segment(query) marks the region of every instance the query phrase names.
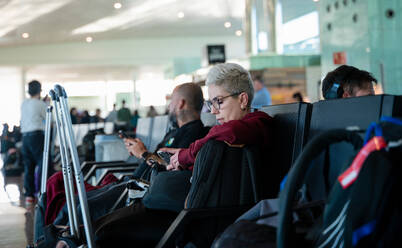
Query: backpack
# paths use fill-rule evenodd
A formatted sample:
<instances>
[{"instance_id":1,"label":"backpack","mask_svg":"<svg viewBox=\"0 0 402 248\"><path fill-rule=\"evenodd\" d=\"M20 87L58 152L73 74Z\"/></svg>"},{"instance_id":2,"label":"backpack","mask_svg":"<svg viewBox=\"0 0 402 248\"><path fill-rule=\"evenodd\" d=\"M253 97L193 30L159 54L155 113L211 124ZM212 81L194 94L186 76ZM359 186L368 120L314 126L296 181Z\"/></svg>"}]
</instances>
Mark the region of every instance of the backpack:
<instances>
[{"instance_id":1,"label":"backpack","mask_svg":"<svg viewBox=\"0 0 402 248\"><path fill-rule=\"evenodd\" d=\"M367 132L364 145L351 164L344 166L331 188L325 204L321 218L317 218L315 223L309 227L310 231L310 239L309 246L318 247L390 247L399 244L402 238L402 205L400 200L402 173L400 166L402 162L402 120L390 118L382 118L380 124L372 124ZM355 148L359 147L358 135L344 130L337 130L324 133L312 139L296 162L289 175L284 189L281 193L280 202L279 225L277 233L277 247L290 247L295 245L295 230L298 222L293 223L292 210L297 193L301 187L309 166L309 161L317 157L326 145L342 141L347 141L353 144ZM377 135L371 139L371 134L374 129ZM304 236L301 240L306 240L308 236Z\"/></svg>"},{"instance_id":2,"label":"backpack","mask_svg":"<svg viewBox=\"0 0 402 248\"><path fill-rule=\"evenodd\" d=\"M400 246L402 239L402 203L400 199L402 184L402 121L383 117L383 123L371 125L367 132L365 145L356 157L353 164L340 175L329 196L323 217L323 224L320 235L316 243L317 247L387 247ZM357 166L364 153L369 154L361 165L360 172ZM368 152L370 145L375 146L374 151ZM371 138L371 131L375 129L375 136ZM357 172L358 176L354 176Z\"/></svg>"},{"instance_id":3,"label":"backpack","mask_svg":"<svg viewBox=\"0 0 402 248\"><path fill-rule=\"evenodd\" d=\"M252 146L236 147L230 146L224 142L215 140L209 140L202 148L197 155L191 181L191 187L186 200L185 209L208 209L236 207L243 206L250 206L265 198L276 196L279 189L279 179L280 168L274 163L264 163L263 159L270 156L263 156L259 146ZM201 220L196 218L190 221L186 228L176 242L176 247L183 247L193 245L197 247L210 247L217 234L221 232L238 217L239 214L228 214L224 216L204 217Z\"/></svg>"}]
</instances>

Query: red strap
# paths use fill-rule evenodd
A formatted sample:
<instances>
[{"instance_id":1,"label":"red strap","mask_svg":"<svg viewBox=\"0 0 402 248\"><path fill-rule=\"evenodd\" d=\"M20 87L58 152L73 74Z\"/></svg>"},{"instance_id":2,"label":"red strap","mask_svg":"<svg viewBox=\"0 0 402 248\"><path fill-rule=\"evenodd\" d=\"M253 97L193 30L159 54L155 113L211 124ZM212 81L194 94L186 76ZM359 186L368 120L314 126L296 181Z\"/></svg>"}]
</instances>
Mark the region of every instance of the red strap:
<instances>
[{"instance_id":1,"label":"red strap","mask_svg":"<svg viewBox=\"0 0 402 248\"><path fill-rule=\"evenodd\" d=\"M387 145L383 137L379 136L375 136L361 149L353 161L350 167L343 173L338 177L338 180L343 188L344 189L348 188L357 178L364 162L370 153L376 150L380 150L386 147Z\"/></svg>"}]
</instances>

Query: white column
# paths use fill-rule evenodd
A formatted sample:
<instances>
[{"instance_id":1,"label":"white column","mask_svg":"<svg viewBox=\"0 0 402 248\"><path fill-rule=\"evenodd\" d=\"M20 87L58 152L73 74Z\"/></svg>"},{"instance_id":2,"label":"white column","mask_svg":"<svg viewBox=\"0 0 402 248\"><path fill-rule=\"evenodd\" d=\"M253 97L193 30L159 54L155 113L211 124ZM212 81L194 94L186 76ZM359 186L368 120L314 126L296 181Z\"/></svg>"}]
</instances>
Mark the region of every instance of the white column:
<instances>
[{"instance_id":1,"label":"white column","mask_svg":"<svg viewBox=\"0 0 402 248\"><path fill-rule=\"evenodd\" d=\"M273 54L277 52L277 39L276 35L277 21L282 21L278 18L281 14L278 15L277 11L281 11L280 4L278 0L246 0L245 27L246 44L247 52L250 54L269 53Z\"/></svg>"}]
</instances>

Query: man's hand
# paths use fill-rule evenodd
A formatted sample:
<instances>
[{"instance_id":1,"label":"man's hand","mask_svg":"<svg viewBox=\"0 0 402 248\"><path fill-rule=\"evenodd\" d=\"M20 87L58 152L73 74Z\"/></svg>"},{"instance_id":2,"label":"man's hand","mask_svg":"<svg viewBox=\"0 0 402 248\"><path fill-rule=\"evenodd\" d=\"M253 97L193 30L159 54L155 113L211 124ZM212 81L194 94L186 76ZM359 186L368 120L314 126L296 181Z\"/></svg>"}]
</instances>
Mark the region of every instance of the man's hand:
<instances>
[{"instance_id":1,"label":"man's hand","mask_svg":"<svg viewBox=\"0 0 402 248\"><path fill-rule=\"evenodd\" d=\"M170 158L170 164L165 168L168 170L182 170L182 167L179 162L178 157L179 151L182 149L178 148L162 148L159 150L173 154Z\"/></svg>"},{"instance_id":2,"label":"man's hand","mask_svg":"<svg viewBox=\"0 0 402 248\"><path fill-rule=\"evenodd\" d=\"M125 138L124 141L127 151L131 154L129 155L133 155L138 158L142 158L141 156L144 152L148 151L147 150L143 142L138 138Z\"/></svg>"}]
</instances>

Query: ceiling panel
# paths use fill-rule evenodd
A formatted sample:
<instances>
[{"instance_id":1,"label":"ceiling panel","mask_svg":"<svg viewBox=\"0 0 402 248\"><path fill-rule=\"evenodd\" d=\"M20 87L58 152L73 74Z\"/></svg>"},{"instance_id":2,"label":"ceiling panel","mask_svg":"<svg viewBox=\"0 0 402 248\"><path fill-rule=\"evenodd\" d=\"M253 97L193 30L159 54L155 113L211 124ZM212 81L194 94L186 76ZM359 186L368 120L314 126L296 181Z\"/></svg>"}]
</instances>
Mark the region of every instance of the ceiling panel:
<instances>
[{"instance_id":1,"label":"ceiling panel","mask_svg":"<svg viewBox=\"0 0 402 248\"><path fill-rule=\"evenodd\" d=\"M0 15L2 19L0 26L0 46L6 46L76 41L84 41L88 35L96 39L112 39L144 37L173 36L227 35L234 34L236 30L242 28L242 19L244 15L244 0L206 0L202 1L188 0L121 0L122 8L118 9L113 8L114 1L108 0L85 1L79 0L0 0ZM223 23L228 20L232 22L232 27L228 29L224 28ZM29 38L25 40L21 37L23 33L29 33ZM178 12L184 12L184 18L178 18Z\"/></svg>"}]
</instances>

